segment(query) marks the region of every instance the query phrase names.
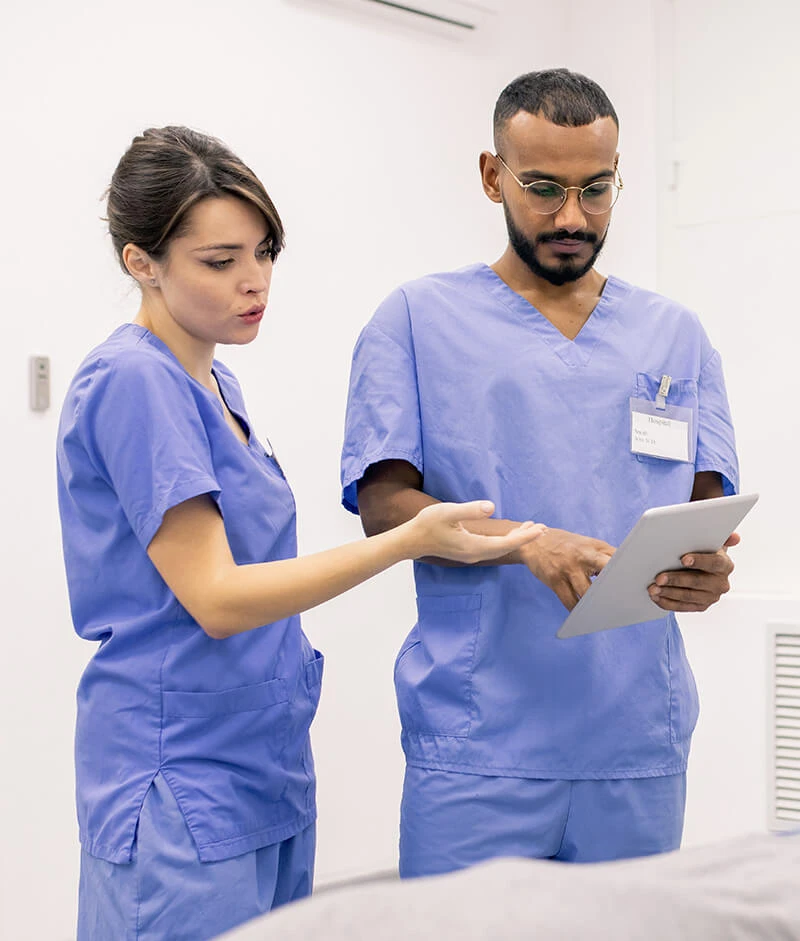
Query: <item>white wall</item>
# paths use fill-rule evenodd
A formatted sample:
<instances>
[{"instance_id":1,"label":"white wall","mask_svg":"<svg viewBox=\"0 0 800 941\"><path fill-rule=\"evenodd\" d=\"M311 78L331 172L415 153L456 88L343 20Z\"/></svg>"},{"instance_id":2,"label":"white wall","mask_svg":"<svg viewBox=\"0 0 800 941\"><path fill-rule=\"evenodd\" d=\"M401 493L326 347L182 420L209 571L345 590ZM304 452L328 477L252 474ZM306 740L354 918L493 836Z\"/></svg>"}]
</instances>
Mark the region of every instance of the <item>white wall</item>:
<instances>
[{"instance_id":1,"label":"white wall","mask_svg":"<svg viewBox=\"0 0 800 941\"><path fill-rule=\"evenodd\" d=\"M741 562L737 583L741 591L800 594L795 534L800 526L800 502L791 498L800 450L800 420L794 404L800 324L794 283L799 242L800 192L791 182L796 174L800 131L792 119L800 89L795 40L800 32L800 7L777 0L764 0L756 6L742 2L673 0L663 13L662 52L672 54L668 124L670 133L662 154L664 227L658 267L663 285L700 312L725 361L728 387L735 416L745 487L763 492L761 502L748 528L749 538L737 554Z\"/></svg>"},{"instance_id":2,"label":"white wall","mask_svg":"<svg viewBox=\"0 0 800 941\"><path fill-rule=\"evenodd\" d=\"M762 499L741 528L742 544L736 550L735 594L707 616L685 620L687 646L698 680L703 708L691 758L686 841L703 842L767 826L769 690L767 683L767 625L776 620L800 625L800 586L796 535L800 522L800 506L794 494L800 424L794 402L800 328L793 279L797 263L800 198L793 184L800 133L792 119L800 89L795 44L800 26L800 8L777 0L763 0L758 5L724 0L658 0L660 143L658 155L660 205L659 280L663 289L698 310L724 361L741 462L743 491L759 491Z\"/></svg>"}]
</instances>

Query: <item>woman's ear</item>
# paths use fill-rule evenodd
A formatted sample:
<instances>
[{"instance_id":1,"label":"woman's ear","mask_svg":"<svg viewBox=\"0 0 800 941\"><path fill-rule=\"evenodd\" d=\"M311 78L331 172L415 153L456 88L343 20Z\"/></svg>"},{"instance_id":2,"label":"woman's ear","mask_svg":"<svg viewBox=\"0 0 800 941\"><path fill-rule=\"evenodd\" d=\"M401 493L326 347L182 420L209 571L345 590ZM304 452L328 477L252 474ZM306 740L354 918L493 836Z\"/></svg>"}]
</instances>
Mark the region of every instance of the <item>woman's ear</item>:
<instances>
[{"instance_id":1,"label":"woman's ear","mask_svg":"<svg viewBox=\"0 0 800 941\"><path fill-rule=\"evenodd\" d=\"M143 286L147 285L153 287L157 285L157 274L155 264L147 252L132 243L127 243L122 250L122 259L131 276Z\"/></svg>"}]
</instances>

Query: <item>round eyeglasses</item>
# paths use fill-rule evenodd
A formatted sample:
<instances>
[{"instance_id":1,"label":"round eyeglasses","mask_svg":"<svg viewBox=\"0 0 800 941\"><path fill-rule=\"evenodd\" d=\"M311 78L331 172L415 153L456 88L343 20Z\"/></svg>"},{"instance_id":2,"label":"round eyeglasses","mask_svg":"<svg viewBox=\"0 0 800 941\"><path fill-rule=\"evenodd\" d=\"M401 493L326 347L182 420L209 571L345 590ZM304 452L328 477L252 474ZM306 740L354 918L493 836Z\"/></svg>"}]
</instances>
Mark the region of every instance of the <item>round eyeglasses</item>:
<instances>
[{"instance_id":1,"label":"round eyeglasses","mask_svg":"<svg viewBox=\"0 0 800 941\"><path fill-rule=\"evenodd\" d=\"M578 199L582 209L589 214L601 214L609 211L615 204L624 185L619 170L615 168L619 184L609 181L596 181L584 187L573 186L565 187L555 181L541 180L523 183L509 167L500 155L496 154L497 158L523 191L527 205L532 211L541 214L553 214L559 211L567 201L569 190L578 190Z\"/></svg>"}]
</instances>

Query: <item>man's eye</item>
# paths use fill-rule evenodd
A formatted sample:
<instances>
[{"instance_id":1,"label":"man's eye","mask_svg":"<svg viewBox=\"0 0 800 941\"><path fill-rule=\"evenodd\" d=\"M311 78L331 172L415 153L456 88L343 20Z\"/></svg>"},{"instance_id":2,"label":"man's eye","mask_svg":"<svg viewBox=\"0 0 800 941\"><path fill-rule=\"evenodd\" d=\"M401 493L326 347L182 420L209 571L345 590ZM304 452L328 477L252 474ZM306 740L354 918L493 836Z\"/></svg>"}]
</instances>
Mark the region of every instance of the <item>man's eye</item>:
<instances>
[{"instance_id":1,"label":"man's eye","mask_svg":"<svg viewBox=\"0 0 800 941\"><path fill-rule=\"evenodd\" d=\"M528 191L531 196L538 199L547 199L560 198L562 194L561 189L557 184L545 182L536 182L528 187Z\"/></svg>"},{"instance_id":2,"label":"man's eye","mask_svg":"<svg viewBox=\"0 0 800 941\"><path fill-rule=\"evenodd\" d=\"M608 198L610 188L610 184L606 182L599 182L584 188L582 196L584 199L597 200Z\"/></svg>"}]
</instances>

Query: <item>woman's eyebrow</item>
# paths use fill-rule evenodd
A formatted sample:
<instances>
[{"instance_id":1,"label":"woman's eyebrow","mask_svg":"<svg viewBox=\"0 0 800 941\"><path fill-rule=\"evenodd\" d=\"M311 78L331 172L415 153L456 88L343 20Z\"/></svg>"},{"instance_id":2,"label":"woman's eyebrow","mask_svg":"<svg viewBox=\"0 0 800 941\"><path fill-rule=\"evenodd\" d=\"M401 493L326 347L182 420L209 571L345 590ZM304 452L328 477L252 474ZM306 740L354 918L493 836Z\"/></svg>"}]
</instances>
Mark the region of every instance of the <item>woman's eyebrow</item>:
<instances>
[{"instance_id":1,"label":"woman's eyebrow","mask_svg":"<svg viewBox=\"0 0 800 941\"><path fill-rule=\"evenodd\" d=\"M191 251L196 252L214 250L225 250L232 251L241 250L245 248L244 244L224 243L213 243L196 248ZM268 234L259 242L259 246L272 241L272 237Z\"/></svg>"},{"instance_id":2,"label":"woman's eyebrow","mask_svg":"<svg viewBox=\"0 0 800 941\"><path fill-rule=\"evenodd\" d=\"M229 250L231 251L240 250L244 248L243 244L215 243L199 247L191 251L195 252L211 250Z\"/></svg>"}]
</instances>

